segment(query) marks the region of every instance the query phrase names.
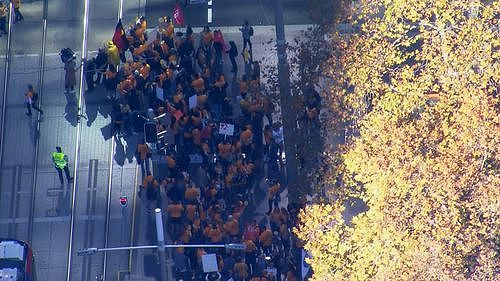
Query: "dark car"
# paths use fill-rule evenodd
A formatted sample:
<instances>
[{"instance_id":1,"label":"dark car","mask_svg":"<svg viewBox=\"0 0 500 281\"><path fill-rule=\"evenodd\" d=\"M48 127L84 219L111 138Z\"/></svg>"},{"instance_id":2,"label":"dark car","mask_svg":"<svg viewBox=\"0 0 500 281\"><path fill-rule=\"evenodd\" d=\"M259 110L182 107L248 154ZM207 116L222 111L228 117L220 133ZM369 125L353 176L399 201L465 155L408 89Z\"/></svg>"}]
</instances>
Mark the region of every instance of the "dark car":
<instances>
[{"instance_id":1,"label":"dark car","mask_svg":"<svg viewBox=\"0 0 500 281\"><path fill-rule=\"evenodd\" d=\"M30 246L25 242L13 239L0 239L0 281L36 281L33 252Z\"/></svg>"}]
</instances>

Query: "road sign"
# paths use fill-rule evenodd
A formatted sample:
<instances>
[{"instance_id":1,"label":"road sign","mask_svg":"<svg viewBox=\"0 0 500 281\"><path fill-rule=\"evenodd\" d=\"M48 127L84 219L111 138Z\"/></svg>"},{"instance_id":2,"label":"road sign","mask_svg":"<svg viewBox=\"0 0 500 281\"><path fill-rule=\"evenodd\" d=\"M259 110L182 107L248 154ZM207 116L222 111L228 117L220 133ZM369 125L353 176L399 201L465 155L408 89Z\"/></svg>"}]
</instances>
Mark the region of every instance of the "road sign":
<instances>
[{"instance_id":1,"label":"road sign","mask_svg":"<svg viewBox=\"0 0 500 281\"><path fill-rule=\"evenodd\" d=\"M119 201L120 201L120 205L123 207L127 207L128 203L128 201L127 196L123 195L121 195Z\"/></svg>"}]
</instances>

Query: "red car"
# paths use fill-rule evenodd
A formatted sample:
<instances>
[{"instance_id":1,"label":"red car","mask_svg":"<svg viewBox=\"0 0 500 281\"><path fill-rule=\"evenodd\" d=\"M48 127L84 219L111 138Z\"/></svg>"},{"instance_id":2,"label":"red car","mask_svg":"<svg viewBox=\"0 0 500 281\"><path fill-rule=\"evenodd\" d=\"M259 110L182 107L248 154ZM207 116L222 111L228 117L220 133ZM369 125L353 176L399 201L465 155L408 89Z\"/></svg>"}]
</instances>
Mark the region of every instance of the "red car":
<instances>
[{"instance_id":1,"label":"red car","mask_svg":"<svg viewBox=\"0 0 500 281\"><path fill-rule=\"evenodd\" d=\"M31 247L25 242L13 239L0 239L0 281L36 281L36 277L34 263L34 256Z\"/></svg>"}]
</instances>

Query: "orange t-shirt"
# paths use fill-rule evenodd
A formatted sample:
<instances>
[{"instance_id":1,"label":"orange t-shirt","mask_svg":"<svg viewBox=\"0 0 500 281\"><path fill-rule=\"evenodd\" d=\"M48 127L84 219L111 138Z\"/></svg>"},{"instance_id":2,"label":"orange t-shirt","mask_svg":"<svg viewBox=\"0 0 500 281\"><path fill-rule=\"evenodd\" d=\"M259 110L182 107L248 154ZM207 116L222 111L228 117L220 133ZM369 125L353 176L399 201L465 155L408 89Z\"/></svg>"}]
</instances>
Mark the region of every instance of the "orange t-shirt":
<instances>
[{"instance_id":1,"label":"orange t-shirt","mask_svg":"<svg viewBox=\"0 0 500 281\"><path fill-rule=\"evenodd\" d=\"M196 92L200 92L204 90L204 82L203 78L199 77L201 78L196 79L191 82L191 86L195 89Z\"/></svg>"},{"instance_id":2,"label":"orange t-shirt","mask_svg":"<svg viewBox=\"0 0 500 281\"><path fill-rule=\"evenodd\" d=\"M166 156L167 162L167 166L172 169L173 168L176 166L176 163L173 157L169 156Z\"/></svg>"},{"instance_id":3,"label":"orange t-shirt","mask_svg":"<svg viewBox=\"0 0 500 281\"><path fill-rule=\"evenodd\" d=\"M191 188L187 188L184 195L185 199L189 200L193 200L197 199L200 194L199 190L197 188L193 187Z\"/></svg>"},{"instance_id":4,"label":"orange t-shirt","mask_svg":"<svg viewBox=\"0 0 500 281\"><path fill-rule=\"evenodd\" d=\"M137 149L139 153L141 160L145 160L147 158L147 154L150 152L149 147L145 144L138 144L137 147Z\"/></svg>"},{"instance_id":5,"label":"orange t-shirt","mask_svg":"<svg viewBox=\"0 0 500 281\"><path fill-rule=\"evenodd\" d=\"M280 183L276 183L276 184L268 188L270 189L268 189L269 195L269 199L275 198L274 197L280 189Z\"/></svg>"},{"instance_id":6,"label":"orange t-shirt","mask_svg":"<svg viewBox=\"0 0 500 281\"><path fill-rule=\"evenodd\" d=\"M256 251L256 247L255 243L251 240L247 240L243 243L245 246L245 252L254 252Z\"/></svg>"},{"instance_id":7,"label":"orange t-shirt","mask_svg":"<svg viewBox=\"0 0 500 281\"><path fill-rule=\"evenodd\" d=\"M143 181L143 187L146 188L151 181L153 185L156 189L159 185L158 182L154 179L152 175L149 175L145 177Z\"/></svg>"},{"instance_id":8,"label":"orange t-shirt","mask_svg":"<svg viewBox=\"0 0 500 281\"><path fill-rule=\"evenodd\" d=\"M213 39L213 35L212 32L203 32L202 34L202 38L204 45L208 45Z\"/></svg>"},{"instance_id":9,"label":"orange t-shirt","mask_svg":"<svg viewBox=\"0 0 500 281\"><path fill-rule=\"evenodd\" d=\"M222 234L218 227L216 229L212 228L209 232L209 237L211 242L213 243L217 243L221 241L222 239Z\"/></svg>"},{"instance_id":10,"label":"orange t-shirt","mask_svg":"<svg viewBox=\"0 0 500 281\"><path fill-rule=\"evenodd\" d=\"M169 213L172 218L180 218L182 215L183 210L184 212L184 207L180 204L169 204L167 208L167 213Z\"/></svg>"},{"instance_id":11,"label":"orange t-shirt","mask_svg":"<svg viewBox=\"0 0 500 281\"><path fill-rule=\"evenodd\" d=\"M241 133L240 136L240 140L244 145L248 145L251 144L253 135L252 131L248 129L247 129Z\"/></svg>"},{"instance_id":12,"label":"orange t-shirt","mask_svg":"<svg viewBox=\"0 0 500 281\"><path fill-rule=\"evenodd\" d=\"M263 246L271 246L272 242L272 238L273 236L271 231L270 230L266 230L262 232L259 237L259 240Z\"/></svg>"},{"instance_id":13,"label":"orange t-shirt","mask_svg":"<svg viewBox=\"0 0 500 281\"><path fill-rule=\"evenodd\" d=\"M230 220L226 222L224 226L225 230L229 235L234 236L238 235L239 233L239 225L238 221L233 218L233 219Z\"/></svg>"},{"instance_id":14,"label":"orange t-shirt","mask_svg":"<svg viewBox=\"0 0 500 281\"><path fill-rule=\"evenodd\" d=\"M190 204L189 203L186 207L186 216L190 221L194 221L194 219L196 211L196 205Z\"/></svg>"}]
</instances>

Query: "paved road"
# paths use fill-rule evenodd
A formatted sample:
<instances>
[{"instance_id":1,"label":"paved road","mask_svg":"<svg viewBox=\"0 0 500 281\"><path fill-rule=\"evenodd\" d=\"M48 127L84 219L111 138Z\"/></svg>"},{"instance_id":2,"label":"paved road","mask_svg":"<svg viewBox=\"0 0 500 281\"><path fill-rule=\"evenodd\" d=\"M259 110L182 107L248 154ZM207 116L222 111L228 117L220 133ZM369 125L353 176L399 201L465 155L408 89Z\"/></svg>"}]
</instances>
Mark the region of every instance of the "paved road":
<instances>
[{"instance_id":1,"label":"paved road","mask_svg":"<svg viewBox=\"0 0 500 281\"><path fill-rule=\"evenodd\" d=\"M40 82L40 45L42 41L43 1L25 1L22 5L25 21L15 25L12 30L11 66L5 102L2 87L0 95L0 108L6 101L4 152L1 156L0 193L0 237L11 237L32 242L36 254L38 277L41 281L66 280L70 233L71 211L71 197L75 194L73 239L71 257L70 280L92 280L106 268L106 280L115 280L120 272L132 271L131 275L121 274L122 280L149 280L144 276L152 276L150 263L154 256L152 251L137 252L129 256L128 252L109 253L105 263L103 254L83 258L75 256L75 249L86 247L103 247L107 238L109 247L128 245L132 239L135 245L151 244L155 237L154 224L150 216L143 211L142 202L137 201L137 212L132 213L137 184L137 168L131 157L135 146L134 138L117 143L103 137L109 122L110 107L104 103L102 88L85 94L83 111L88 119L77 124L77 94L64 94L64 73L57 52L64 46L81 52L83 1L48 0L47 12L47 34L44 79ZM90 1L88 49L94 51L112 36L118 14L118 1L104 0L100 1ZM68 184L60 187L58 178L51 162L51 153L56 145L60 145L69 156L73 171L76 146L80 145L75 186ZM31 118L25 116L26 109L23 104L27 84L33 84L41 94L40 101L45 113L40 119L35 115ZM260 26L255 28L254 45L254 58L274 56L260 42L266 42L275 37L272 27ZM127 23L144 10L144 0L125 0L123 20ZM0 40L0 86L4 81L4 63L6 51L6 36ZM241 35L233 28L222 28L228 41L235 40L241 49ZM131 205L124 210L117 204L120 195L127 195ZM257 193L257 203L266 204L264 189ZM301 27L294 26L287 29L290 40ZM108 215L106 211L108 200L112 203ZM78 125L80 129L80 141L76 140ZM106 221L110 230L106 234ZM34 193L34 205L30 203Z\"/></svg>"},{"instance_id":2,"label":"paved road","mask_svg":"<svg viewBox=\"0 0 500 281\"><path fill-rule=\"evenodd\" d=\"M212 0L212 26L238 26L242 24L243 19L248 19L252 25L274 25L274 13L273 4L274 0ZM311 24L308 13L308 0L282 0L284 17L285 24ZM183 7L186 23L197 27L207 25L207 4L197 4L195 5L189 5L185 8ZM175 0L148 0L146 6L146 16L151 19L156 19L167 14L172 14L173 8L176 2ZM184 3L184 1L179 2Z\"/></svg>"},{"instance_id":3,"label":"paved road","mask_svg":"<svg viewBox=\"0 0 500 281\"><path fill-rule=\"evenodd\" d=\"M40 52L42 37L43 1L23 1L22 11L26 20L12 27L12 57L6 102L4 150L1 161L0 212L0 237L11 237L30 241L35 251L39 281L66 280L69 248L72 195L75 191L74 220L70 280L93 280L96 274L103 273L104 256L100 255L83 258L75 256L75 249L92 246L103 247L107 237L109 246L126 245L130 244L131 226L131 208L122 211L117 203L120 195L126 195L133 200L136 166L123 160L123 146L117 146L117 155L112 154L112 143L102 137L101 128L108 126L107 114L110 110L109 106L103 106L102 90L84 96L84 110L90 122L79 125L76 118L77 106L77 94L64 94L64 75L61 62L56 52L62 47L70 47L77 52L81 51L83 1L49 0L47 12L47 33L44 80L40 81ZM112 35L118 14L118 1L90 1L89 12L89 49L93 50ZM70 184L60 185L51 161L51 153L58 144L69 155L72 171L77 143L81 146L74 186ZM41 94L41 105L45 112L42 118L25 116L26 109L23 105L23 97L27 84L33 84ZM115 280L118 270L128 270L128 252L108 255L106 264L108 275L106 280ZM125 18L134 18L138 1L127 1L125 8ZM76 141L77 126L81 126L81 141ZM112 203L109 213L109 220L106 212L108 197ZM3 40L1 50L5 55L6 45ZM34 205L30 204L33 191L34 186ZM29 211L33 211L33 221L30 221ZM105 234L107 221L110 235ZM38 150L38 158L33 157ZM114 157L119 161L109 161ZM39 121L40 131L36 130Z\"/></svg>"}]
</instances>

